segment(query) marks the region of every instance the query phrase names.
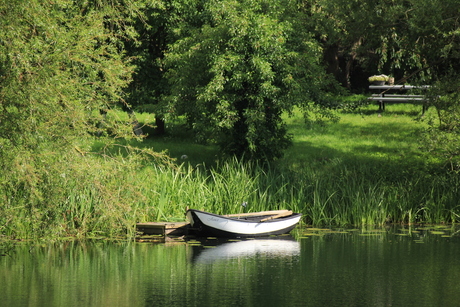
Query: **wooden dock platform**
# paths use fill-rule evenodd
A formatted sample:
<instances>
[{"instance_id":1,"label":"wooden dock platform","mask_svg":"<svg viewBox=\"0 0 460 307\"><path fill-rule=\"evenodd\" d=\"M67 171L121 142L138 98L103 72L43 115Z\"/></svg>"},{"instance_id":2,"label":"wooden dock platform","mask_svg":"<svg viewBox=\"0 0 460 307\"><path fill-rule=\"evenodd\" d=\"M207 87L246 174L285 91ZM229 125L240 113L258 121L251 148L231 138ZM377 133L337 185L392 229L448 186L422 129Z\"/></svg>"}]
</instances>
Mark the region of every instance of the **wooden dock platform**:
<instances>
[{"instance_id":1,"label":"wooden dock platform","mask_svg":"<svg viewBox=\"0 0 460 307\"><path fill-rule=\"evenodd\" d=\"M189 227L190 227L190 223L186 222L147 222L143 223L137 223L136 226L138 231L147 234L169 235L178 236L186 235Z\"/></svg>"}]
</instances>

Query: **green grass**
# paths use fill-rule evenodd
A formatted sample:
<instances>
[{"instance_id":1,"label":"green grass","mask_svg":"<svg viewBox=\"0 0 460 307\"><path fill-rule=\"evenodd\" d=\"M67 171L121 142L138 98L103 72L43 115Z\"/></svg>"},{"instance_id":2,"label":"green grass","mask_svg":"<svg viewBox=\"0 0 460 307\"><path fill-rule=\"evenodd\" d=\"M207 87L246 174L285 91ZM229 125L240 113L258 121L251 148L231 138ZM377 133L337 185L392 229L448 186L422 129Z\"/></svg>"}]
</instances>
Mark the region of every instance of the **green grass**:
<instances>
[{"instance_id":1,"label":"green grass","mask_svg":"<svg viewBox=\"0 0 460 307\"><path fill-rule=\"evenodd\" d=\"M294 167L306 164L323 164L334 159L347 160L358 160L368 162L378 161L383 162L387 161L391 163L395 161L419 164L424 162L427 157L419 150L418 131L426 125L420 120L421 106L406 104L394 104L387 106L387 111L379 116L375 105L365 106L353 112L338 112L341 120L336 123L331 122L324 124L306 123L300 111L296 111L292 117L284 116L289 132L293 137L293 146L286 151L283 163ZM152 148L157 151L166 150L170 156L176 159L178 163L187 162L192 165L203 164L213 166L223 158L217 147L211 144L206 145L196 144L190 132L178 121L169 124L167 128L169 132L166 136L153 136L154 115L141 113L138 117L149 137L142 143L135 144L136 146ZM185 161L180 158L184 155L188 156ZM435 112L429 112L427 116Z\"/></svg>"},{"instance_id":2,"label":"green grass","mask_svg":"<svg viewBox=\"0 0 460 307\"><path fill-rule=\"evenodd\" d=\"M392 105L393 110L385 112L382 116L378 116L375 106L369 106L356 113L340 113L340 122L323 125L311 125L308 129L300 116L288 119L289 131L294 135L294 146L287 151L286 159L295 163L302 163L307 161L322 162L334 159L342 159L375 160L379 161L388 160L400 160L404 159L419 160L422 154L419 149L418 138L419 130L424 127L423 123L416 120L417 117L411 115L416 106L408 105Z\"/></svg>"},{"instance_id":3,"label":"green grass","mask_svg":"<svg viewBox=\"0 0 460 307\"><path fill-rule=\"evenodd\" d=\"M30 173L24 168L18 180L2 186L3 204L0 208L0 232L2 236L19 239L42 237L52 239L67 237L85 238L98 237L134 237L136 222L183 220L186 206L220 214L277 209L290 209L304 214L303 222L308 224L345 226L380 225L388 223L450 223L458 221L460 214L460 183L457 175L446 172L439 162L419 149L418 136L425 124L418 120L420 107L409 105L390 105L382 116L378 116L376 106L365 106L352 112L340 112L341 121L334 123L305 123L299 111L285 120L293 137L293 146L287 150L285 157L269 166L248 162L243 163L235 159L223 160L216 146L195 144L180 122L170 123L168 136L157 137L152 134L143 141L135 141L105 148L107 139L94 138L92 143L80 144L80 151L49 153L40 159L42 173ZM156 151L166 150L175 159L175 167L168 166L152 148ZM138 117L147 132L154 120L152 115L141 113ZM244 202L249 203L245 209L240 205Z\"/></svg>"}]
</instances>

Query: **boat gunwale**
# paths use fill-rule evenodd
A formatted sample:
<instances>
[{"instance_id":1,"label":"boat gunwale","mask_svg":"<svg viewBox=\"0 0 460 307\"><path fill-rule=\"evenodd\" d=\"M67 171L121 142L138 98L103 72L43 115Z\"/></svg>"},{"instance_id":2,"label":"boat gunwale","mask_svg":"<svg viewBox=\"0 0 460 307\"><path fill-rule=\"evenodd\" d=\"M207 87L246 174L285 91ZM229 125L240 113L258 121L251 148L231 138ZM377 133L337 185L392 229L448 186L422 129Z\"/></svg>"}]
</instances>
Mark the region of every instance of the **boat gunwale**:
<instances>
[{"instance_id":1,"label":"boat gunwale","mask_svg":"<svg viewBox=\"0 0 460 307\"><path fill-rule=\"evenodd\" d=\"M220 215L195 209L190 209L186 211L188 212L189 211L193 212L197 212L215 217L221 219L234 221L244 223L274 223L291 219L296 218L302 215L301 213L292 213L292 215L281 217L263 221L259 220L270 216L269 214L264 214L257 216L247 216L244 218L253 218L251 219L240 219L235 216L229 217L230 216ZM271 215L276 216L277 212L277 211L272 211L275 212ZM258 212L253 212L256 213ZM260 219L255 219L258 218Z\"/></svg>"}]
</instances>

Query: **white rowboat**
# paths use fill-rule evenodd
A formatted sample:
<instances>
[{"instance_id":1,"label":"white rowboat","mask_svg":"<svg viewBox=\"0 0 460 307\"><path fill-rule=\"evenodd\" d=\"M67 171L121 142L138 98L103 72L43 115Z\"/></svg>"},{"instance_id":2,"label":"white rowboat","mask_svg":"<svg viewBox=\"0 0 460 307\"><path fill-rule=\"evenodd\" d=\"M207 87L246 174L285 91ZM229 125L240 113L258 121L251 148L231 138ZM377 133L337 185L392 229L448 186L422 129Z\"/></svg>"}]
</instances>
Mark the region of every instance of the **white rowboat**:
<instances>
[{"instance_id":1,"label":"white rowboat","mask_svg":"<svg viewBox=\"0 0 460 307\"><path fill-rule=\"evenodd\" d=\"M218 215L194 209L189 209L186 214L187 218L191 225L192 231L194 229L199 236L209 236L233 238L256 237L285 234L291 231L300 220L301 214L286 210L268 211L227 215Z\"/></svg>"}]
</instances>

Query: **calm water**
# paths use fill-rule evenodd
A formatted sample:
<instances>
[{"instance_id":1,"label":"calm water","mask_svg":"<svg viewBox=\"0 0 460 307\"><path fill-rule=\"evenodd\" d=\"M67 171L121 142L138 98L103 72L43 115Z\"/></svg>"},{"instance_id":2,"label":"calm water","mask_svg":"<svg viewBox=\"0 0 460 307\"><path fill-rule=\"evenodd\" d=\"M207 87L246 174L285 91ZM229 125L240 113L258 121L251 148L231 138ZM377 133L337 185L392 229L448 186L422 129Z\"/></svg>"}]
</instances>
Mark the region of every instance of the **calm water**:
<instances>
[{"instance_id":1,"label":"calm water","mask_svg":"<svg viewBox=\"0 0 460 307\"><path fill-rule=\"evenodd\" d=\"M313 229L297 229L292 237L264 240L231 241L223 243L211 238L203 242L153 244L149 243L66 243L52 245L34 246L24 244L13 247L1 243L0 258L0 306L460 306L460 230L451 227L441 228L426 228L364 231L360 230L332 231Z\"/></svg>"}]
</instances>

